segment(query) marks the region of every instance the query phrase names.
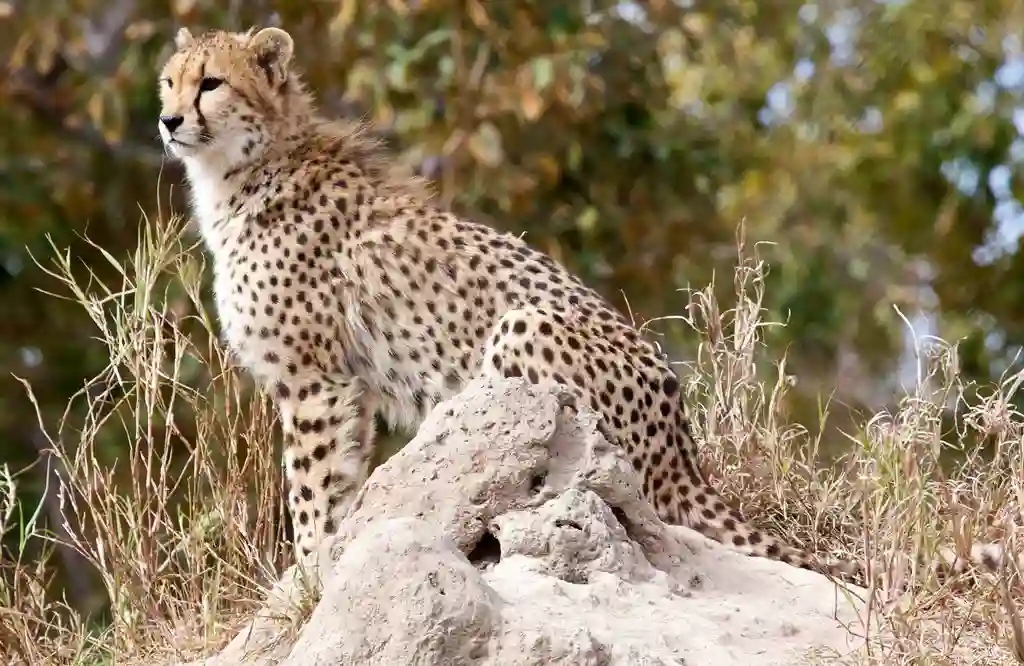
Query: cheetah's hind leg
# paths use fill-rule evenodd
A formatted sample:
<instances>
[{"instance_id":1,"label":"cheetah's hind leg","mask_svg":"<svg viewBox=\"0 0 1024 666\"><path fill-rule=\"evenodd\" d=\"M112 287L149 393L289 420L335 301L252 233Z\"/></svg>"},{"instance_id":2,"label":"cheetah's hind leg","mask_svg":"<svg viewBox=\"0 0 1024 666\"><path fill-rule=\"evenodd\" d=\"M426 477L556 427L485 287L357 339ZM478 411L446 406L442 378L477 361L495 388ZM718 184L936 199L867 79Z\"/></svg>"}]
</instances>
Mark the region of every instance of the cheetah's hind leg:
<instances>
[{"instance_id":1,"label":"cheetah's hind leg","mask_svg":"<svg viewBox=\"0 0 1024 666\"><path fill-rule=\"evenodd\" d=\"M859 580L859 563L826 561L749 526L739 513L729 509L717 491L701 476L696 464L696 451L680 400L678 381L655 348L644 345L622 324L607 321L598 326L563 310L526 307L506 312L494 327L481 360L481 373L492 376L525 377L532 385L551 382L568 388L579 404L587 404L602 416L602 433L610 443L620 447L641 477L642 494L666 523L689 527L737 552L775 560L849 580Z\"/></svg>"},{"instance_id":2,"label":"cheetah's hind leg","mask_svg":"<svg viewBox=\"0 0 1024 666\"><path fill-rule=\"evenodd\" d=\"M479 374L486 377L524 378L533 385L548 385L555 388L561 408L575 414L580 406L585 404L600 413L598 400L585 390L582 361L588 357L587 340L591 332L572 325L572 314L559 310L547 310L536 307L524 307L507 311L494 326L481 359ZM616 445L617 439L605 419L601 417L596 424L598 431L609 444ZM542 493L535 499L542 504L544 498ZM578 367L572 368L574 362L579 363Z\"/></svg>"}]
</instances>

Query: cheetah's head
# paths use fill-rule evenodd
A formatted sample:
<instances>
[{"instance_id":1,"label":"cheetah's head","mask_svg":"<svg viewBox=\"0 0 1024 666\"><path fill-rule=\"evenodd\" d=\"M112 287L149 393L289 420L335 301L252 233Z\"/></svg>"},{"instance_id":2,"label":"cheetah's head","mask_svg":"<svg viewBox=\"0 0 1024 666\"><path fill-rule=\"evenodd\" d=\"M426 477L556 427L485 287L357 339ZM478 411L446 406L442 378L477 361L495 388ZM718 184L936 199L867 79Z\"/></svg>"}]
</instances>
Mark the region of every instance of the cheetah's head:
<instances>
[{"instance_id":1,"label":"cheetah's head","mask_svg":"<svg viewBox=\"0 0 1024 666\"><path fill-rule=\"evenodd\" d=\"M164 65L159 80L161 111L158 124L160 135L167 149L175 156L186 161L228 168L247 160L267 145L288 111L290 98L301 95L297 80L289 71L294 45L292 37L280 28L270 28L242 33L214 31L195 38L187 28L181 28L175 39L176 50Z\"/></svg>"}]
</instances>

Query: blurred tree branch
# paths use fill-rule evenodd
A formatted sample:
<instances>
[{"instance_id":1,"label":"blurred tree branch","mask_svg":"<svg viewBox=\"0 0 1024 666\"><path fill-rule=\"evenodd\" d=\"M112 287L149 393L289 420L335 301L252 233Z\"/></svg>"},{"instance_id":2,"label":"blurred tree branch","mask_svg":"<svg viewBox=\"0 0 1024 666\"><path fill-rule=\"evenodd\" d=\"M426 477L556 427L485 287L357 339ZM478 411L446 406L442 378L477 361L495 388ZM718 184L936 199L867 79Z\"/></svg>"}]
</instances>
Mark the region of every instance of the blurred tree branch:
<instances>
[{"instance_id":1,"label":"blurred tree branch","mask_svg":"<svg viewBox=\"0 0 1024 666\"><path fill-rule=\"evenodd\" d=\"M62 77L69 69L64 56L58 55L49 71L39 72L25 68L4 71L0 80L0 90L8 105L20 105L36 119L45 123L56 135L79 144L87 150L104 152L120 161L137 162L150 167L158 167L163 162L164 152L160 144L147 145L131 139L110 143L99 130L85 122L68 123L72 110L66 101L69 97L61 91Z\"/></svg>"}]
</instances>

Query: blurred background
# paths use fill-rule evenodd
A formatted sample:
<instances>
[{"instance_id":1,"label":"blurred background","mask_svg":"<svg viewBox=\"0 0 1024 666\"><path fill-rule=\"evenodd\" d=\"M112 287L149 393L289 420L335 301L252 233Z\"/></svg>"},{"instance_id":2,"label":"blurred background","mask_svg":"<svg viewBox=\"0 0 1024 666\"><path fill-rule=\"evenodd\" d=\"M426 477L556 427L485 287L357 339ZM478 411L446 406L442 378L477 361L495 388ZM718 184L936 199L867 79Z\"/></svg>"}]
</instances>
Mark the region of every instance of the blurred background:
<instances>
[{"instance_id":1,"label":"blurred background","mask_svg":"<svg viewBox=\"0 0 1024 666\"><path fill-rule=\"evenodd\" d=\"M38 505L48 478L43 437L20 377L32 384L44 423L58 422L71 396L111 360L82 306L42 292L67 293L35 263L49 264L56 245L102 281L113 269L85 235L120 261L134 253L142 220L185 211L181 168L165 159L156 129L156 75L176 30L279 25L296 37L298 63L328 113L371 119L402 159L433 180L447 206L519 234L562 261L639 321L683 312L689 298L683 290L715 283L719 298L729 303L738 224L743 220L748 240L773 241L759 250L769 265L765 318L787 323L768 330L767 343L799 380L792 394L794 419L815 427L820 400L833 399L834 429L892 403L914 378L914 339L933 334L960 343L961 372L981 387L1018 368L1024 334L1024 218L1019 201L1024 150L1024 4L1016 0L652 0L634 3L599 0L352 0L305 1L0 0L0 461L18 476L19 499L26 512ZM96 605L99 592L66 552L57 584L80 609ZM685 325L658 325L672 357L685 359L693 348ZM114 460L127 444L112 435L102 448ZM52 519L59 511L51 492L41 506Z\"/></svg>"}]
</instances>

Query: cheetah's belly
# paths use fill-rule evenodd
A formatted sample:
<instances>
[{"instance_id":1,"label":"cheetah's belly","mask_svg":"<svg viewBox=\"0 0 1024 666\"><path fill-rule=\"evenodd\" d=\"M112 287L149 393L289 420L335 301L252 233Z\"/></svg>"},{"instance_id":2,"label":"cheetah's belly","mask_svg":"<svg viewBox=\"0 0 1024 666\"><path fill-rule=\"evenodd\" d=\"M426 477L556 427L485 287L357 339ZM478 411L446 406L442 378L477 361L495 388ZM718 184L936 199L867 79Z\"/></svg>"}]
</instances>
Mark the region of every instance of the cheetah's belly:
<instances>
[{"instance_id":1,"label":"cheetah's belly","mask_svg":"<svg viewBox=\"0 0 1024 666\"><path fill-rule=\"evenodd\" d=\"M470 331L463 330L449 331L436 321L418 317L414 311L405 311L392 318L383 312L378 304L369 303L360 295L353 294L342 297L342 306L345 312L343 337L349 341L350 355L359 360L355 372L375 395L380 414L390 426L414 431L436 404L457 394L470 380L477 370L485 339L476 339Z\"/></svg>"}]
</instances>

